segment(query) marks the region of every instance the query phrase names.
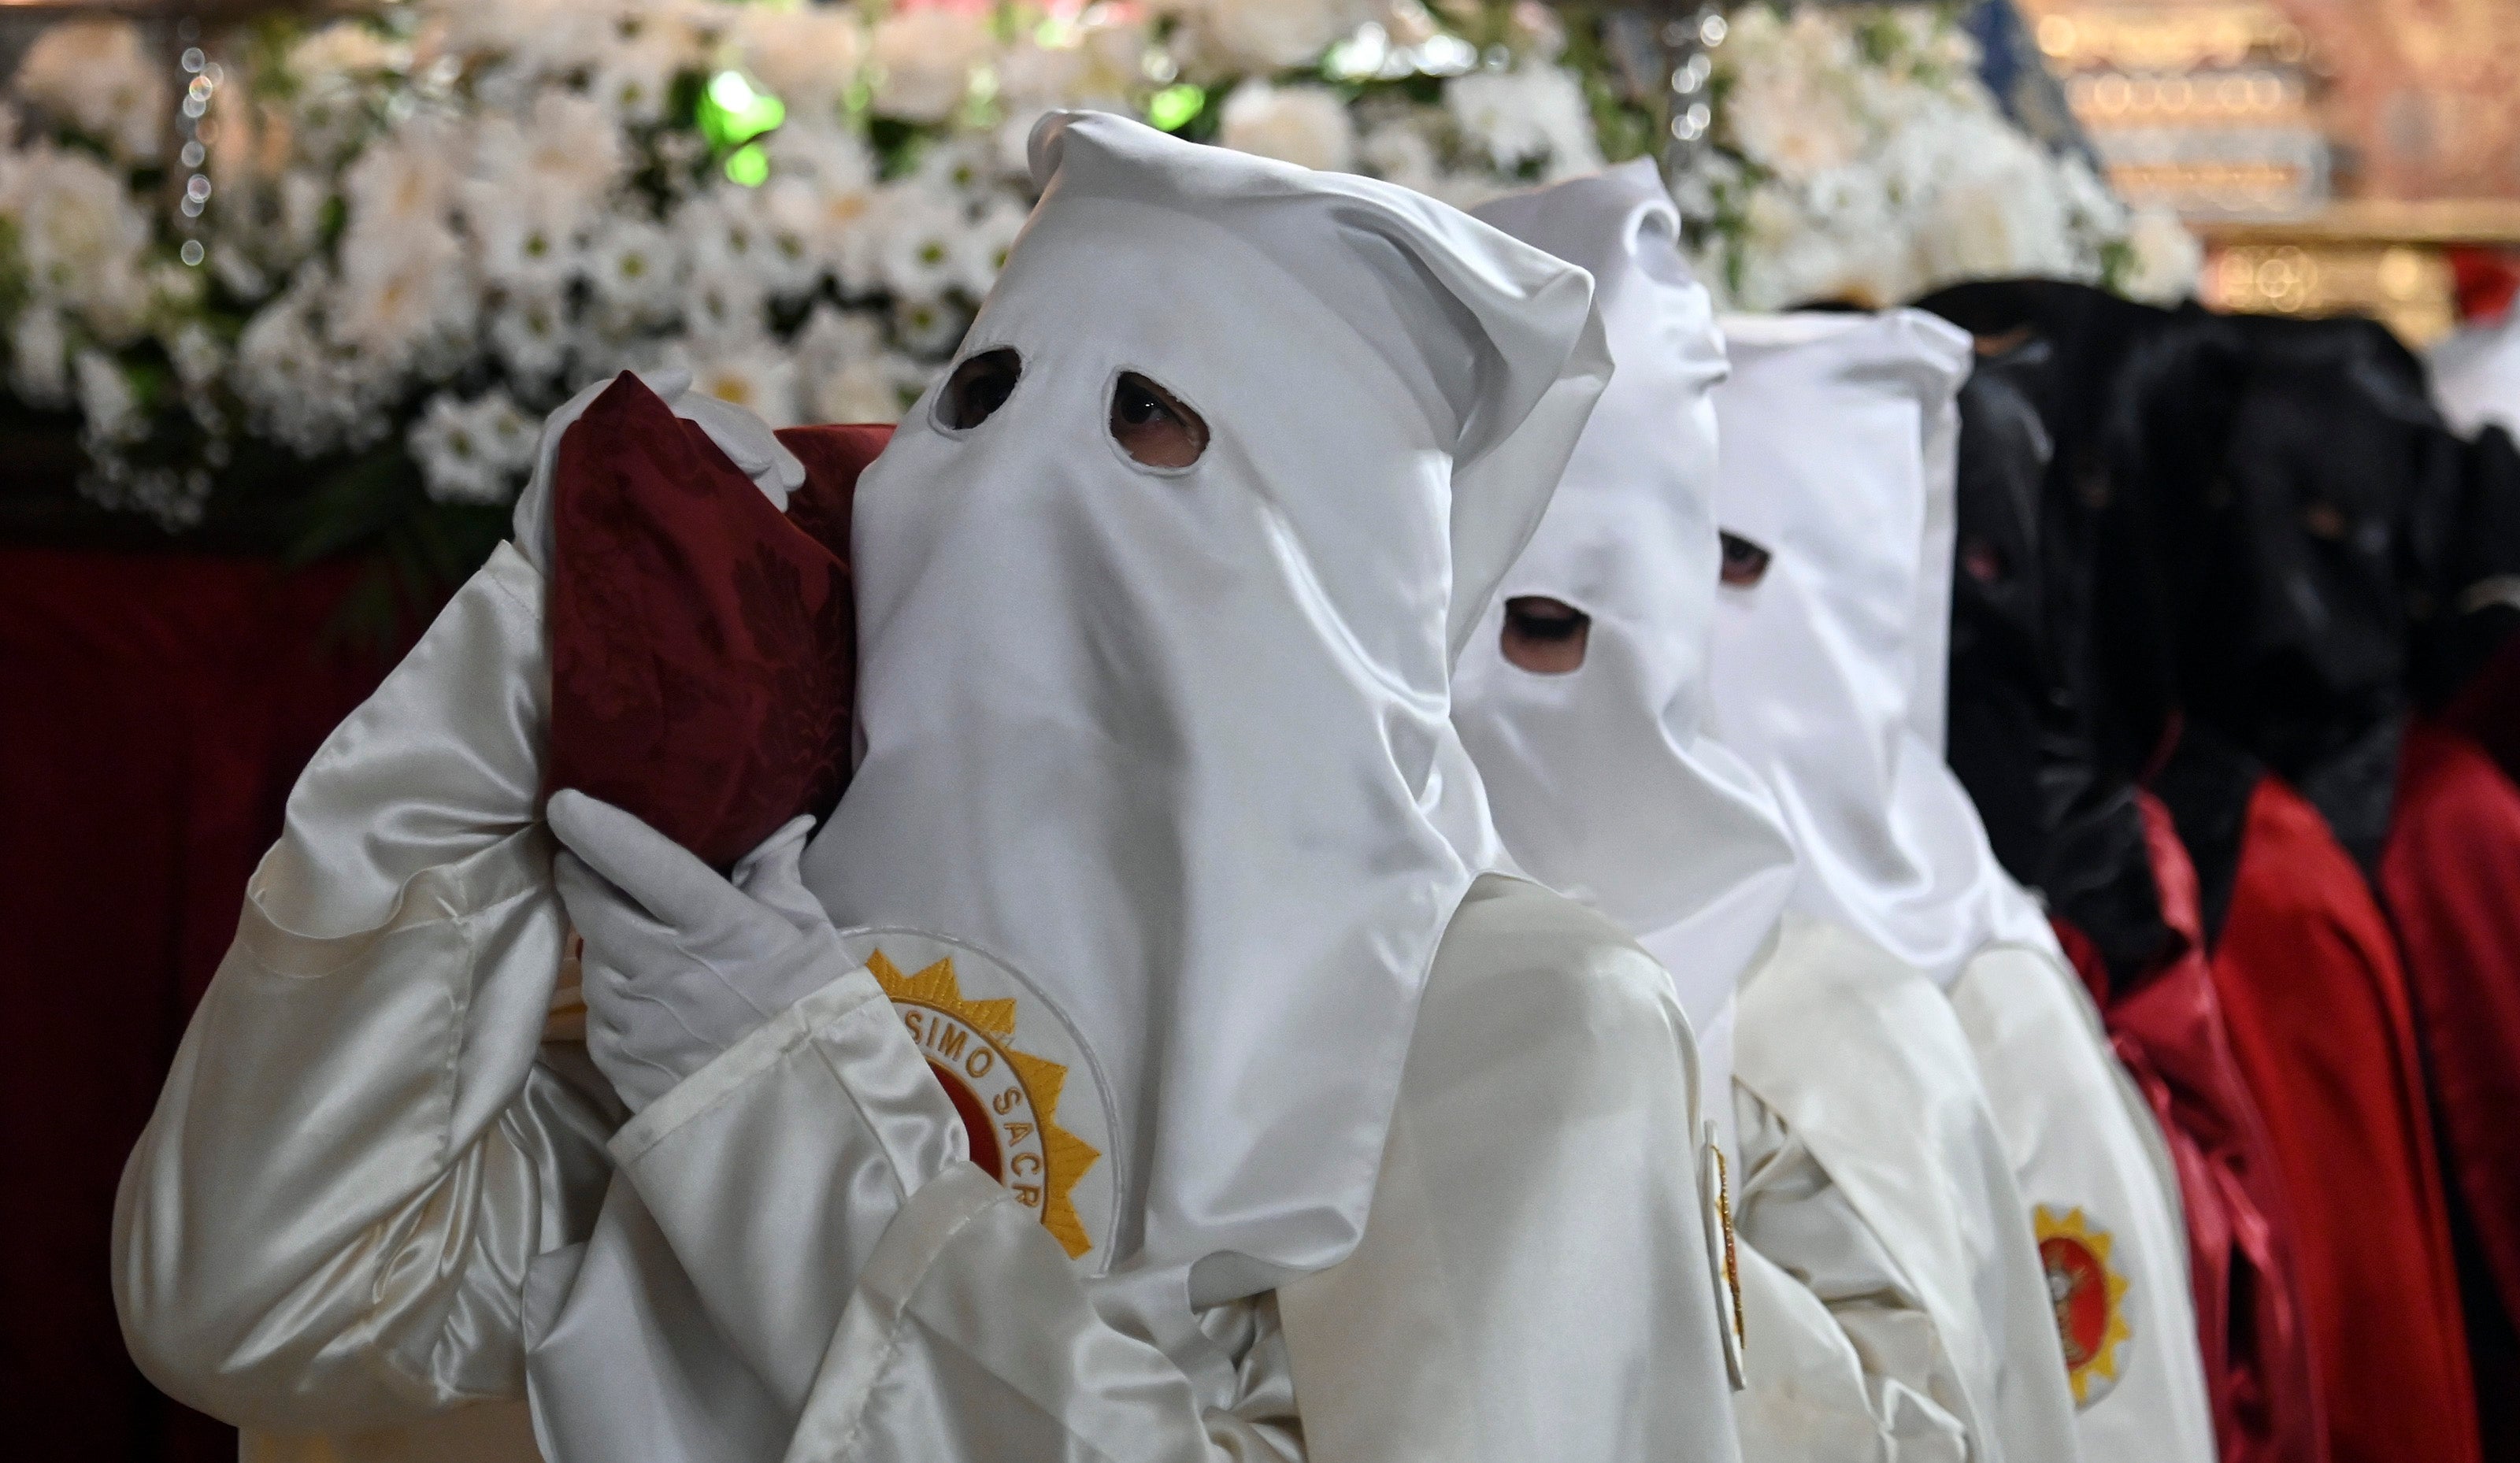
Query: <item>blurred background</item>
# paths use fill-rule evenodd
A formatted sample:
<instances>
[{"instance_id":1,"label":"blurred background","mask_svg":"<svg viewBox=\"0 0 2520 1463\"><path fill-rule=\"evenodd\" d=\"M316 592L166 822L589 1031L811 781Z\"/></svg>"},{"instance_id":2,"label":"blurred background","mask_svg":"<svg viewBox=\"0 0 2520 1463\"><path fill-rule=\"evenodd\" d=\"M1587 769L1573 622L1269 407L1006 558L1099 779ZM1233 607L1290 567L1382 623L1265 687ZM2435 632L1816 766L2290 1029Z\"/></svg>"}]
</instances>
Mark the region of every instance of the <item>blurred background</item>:
<instances>
[{"instance_id":1,"label":"blurred background","mask_svg":"<svg viewBox=\"0 0 2520 1463\"><path fill-rule=\"evenodd\" d=\"M1732 309L1897 304L1968 280L2076 280L2144 302L2290 316L2370 315L2414 351L2478 352L2520 275L2520 7L2507 0L2048 0L1932 5L1498 4L1475 0L1192 0L794 4L726 0L410 0L387 4L0 4L0 911L10 1017L0 1023L0 1451L24 1459L232 1458L235 1435L156 1396L124 1358L107 1281L112 1187L300 764L503 533L545 411L620 368L673 365L775 422L891 421L949 358L1026 213L1024 135L1048 108L1103 107L1201 141L1392 180L1461 204L1645 155L1663 162L1702 275Z\"/></svg>"}]
</instances>

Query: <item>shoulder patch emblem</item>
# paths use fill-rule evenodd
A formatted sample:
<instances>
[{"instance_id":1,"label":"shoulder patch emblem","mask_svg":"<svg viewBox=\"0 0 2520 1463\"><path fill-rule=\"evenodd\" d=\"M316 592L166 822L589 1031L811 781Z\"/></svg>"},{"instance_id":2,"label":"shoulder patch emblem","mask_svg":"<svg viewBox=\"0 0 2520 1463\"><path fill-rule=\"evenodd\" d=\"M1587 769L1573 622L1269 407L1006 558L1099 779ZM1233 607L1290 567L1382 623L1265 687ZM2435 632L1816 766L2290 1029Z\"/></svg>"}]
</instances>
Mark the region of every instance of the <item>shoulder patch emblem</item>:
<instances>
[{"instance_id":1,"label":"shoulder patch emblem","mask_svg":"<svg viewBox=\"0 0 2520 1463\"><path fill-rule=\"evenodd\" d=\"M929 935L898 931L851 931L843 934L877 980L963 1121L971 1161L1005 1184L1075 1260L1098 1266L1108 1260L1116 1194L1109 1148L1109 1122L1092 1064L1072 1030L1038 992L1009 967L978 951Z\"/></svg>"},{"instance_id":2,"label":"shoulder patch emblem","mask_svg":"<svg viewBox=\"0 0 2520 1463\"><path fill-rule=\"evenodd\" d=\"M2041 1205L2034 1212L2038 1247L2077 1408L2087 1408L2111 1393L2121 1376L2121 1349L2133 1338L2124 1300L2130 1282L2111 1265L2113 1238L2109 1231L2089 1221L2080 1207L2060 1212Z\"/></svg>"}]
</instances>

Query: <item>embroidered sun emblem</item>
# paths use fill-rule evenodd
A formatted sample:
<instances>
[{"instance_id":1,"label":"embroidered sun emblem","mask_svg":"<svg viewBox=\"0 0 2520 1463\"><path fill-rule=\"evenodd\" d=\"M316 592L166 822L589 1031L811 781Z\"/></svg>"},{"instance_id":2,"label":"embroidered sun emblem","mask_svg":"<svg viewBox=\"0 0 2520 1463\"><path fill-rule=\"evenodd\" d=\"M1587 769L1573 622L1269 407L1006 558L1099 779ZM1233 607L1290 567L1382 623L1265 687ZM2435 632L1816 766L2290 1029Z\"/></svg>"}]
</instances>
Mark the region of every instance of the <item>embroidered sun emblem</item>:
<instances>
[{"instance_id":1,"label":"embroidered sun emblem","mask_svg":"<svg viewBox=\"0 0 2520 1463\"><path fill-rule=\"evenodd\" d=\"M1060 1063L1016 1049L1012 1043L1018 1017L1016 998L973 999L965 998L949 954L906 977L878 948L865 961L956 1107L966 1130L971 1160L1005 1184L1020 1203L1039 1212L1041 1224L1076 1260L1095 1247L1074 1201L1075 1186L1102 1156L1100 1150L1058 1124L1058 1106L1069 1069Z\"/></svg>"},{"instance_id":2,"label":"embroidered sun emblem","mask_svg":"<svg viewBox=\"0 0 2520 1463\"><path fill-rule=\"evenodd\" d=\"M2123 1302L2130 1282L2111 1265L2112 1236L2107 1229L2089 1222L2080 1207L2059 1213L2044 1205L2034 1210L2038 1246L2077 1408L2088 1407L2111 1392L2121 1376L2121 1349L2133 1337Z\"/></svg>"}]
</instances>

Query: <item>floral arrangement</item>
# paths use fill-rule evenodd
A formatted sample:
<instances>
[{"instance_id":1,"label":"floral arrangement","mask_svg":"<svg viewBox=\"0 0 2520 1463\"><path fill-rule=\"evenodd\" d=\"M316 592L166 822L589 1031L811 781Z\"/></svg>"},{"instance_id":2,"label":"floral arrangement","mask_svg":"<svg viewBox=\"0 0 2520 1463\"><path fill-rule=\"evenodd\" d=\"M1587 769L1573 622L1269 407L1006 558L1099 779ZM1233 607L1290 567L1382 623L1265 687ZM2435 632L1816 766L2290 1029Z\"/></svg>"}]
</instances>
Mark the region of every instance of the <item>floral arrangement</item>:
<instances>
[{"instance_id":1,"label":"floral arrangement","mask_svg":"<svg viewBox=\"0 0 2520 1463\"><path fill-rule=\"evenodd\" d=\"M294 548L308 555L385 534L443 570L485 552L530 464L541 415L584 384L625 368L672 366L773 421L892 420L950 356L1027 213L1023 145L1034 119L1056 106L1119 110L1187 136L1310 165L1366 171L1462 204L1649 151L1662 123L1615 85L1590 25L1523 0L1140 0L794 5L725 0L412 0L366 19L263 22L193 49L169 71L123 21L69 19L41 34L11 83L0 124L0 307L9 392L22 411L74 414L95 501L184 527L232 500L287 504ZM1888 300L1954 274L2033 270L2126 279L2128 220L2077 160L2057 161L2006 126L1971 77L1964 43L1938 15L1777 16L1746 9L1719 53L1717 149L1680 190L1713 280L1745 306L1850 290Z\"/></svg>"},{"instance_id":2,"label":"floral arrangement","mask_svg":"<svg viewBox=\"0 0 2520 1463\"><path fill-rule=\"evenodd\" d=\"M1976 48L1948 8L1882 5L1824 11L1741 7L1721 26L1722 44L1707 52L1710 144L1676 187L1703 273L1740 309L1773 310L1821 298L1877 306L1905 301L1945 284L1972 278L2037 275L2100 283L2137 297L2171 300L2192 289L2202 253L2176 217L2159 209L2131 214L2079 152L2051 153L2006 119L1979 77Z\"/></svg>"}]
</instances>

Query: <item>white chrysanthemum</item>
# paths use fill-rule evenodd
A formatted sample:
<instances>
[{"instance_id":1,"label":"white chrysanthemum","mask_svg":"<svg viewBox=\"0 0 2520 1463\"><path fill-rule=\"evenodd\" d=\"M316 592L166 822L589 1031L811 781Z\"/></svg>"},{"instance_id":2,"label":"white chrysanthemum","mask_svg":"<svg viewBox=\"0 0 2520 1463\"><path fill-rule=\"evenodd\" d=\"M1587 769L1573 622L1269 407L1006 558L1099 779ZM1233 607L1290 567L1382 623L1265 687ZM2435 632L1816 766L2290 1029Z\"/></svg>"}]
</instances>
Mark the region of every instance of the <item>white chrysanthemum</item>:
<instances>
[{"instance_id":1,"label":"white chrysanthemum","mask_svg":"<svg viewBox=\"0 0 2520 1463\"><path fill-rule=\"evenodd\" d=\"M1195 64L1215 72L1271 72L1312 65L1330 45L1375 16L1376 6L1364 0L1173 0L1169 7L1182 17L1178 37Z\"/></svg>"},{"instance_id":2,"label":"white chrysanthemum","mask_svg":"<svg viewBox=\"0 0 2520 1463\"><path fill-rule=\"evenodd\" d=\"M1435 182L1440 170L1437 153L1422 128L1406 118L1391 118L1370 128L1359 141L1357 158L1372 176L1424 192Z\"/></svg>"},{"instance_id":3,"label":"white chrysanthemum","mask_svg":"<svg viewBox=\"0 0 2520 1463\"><path fill-rule=\"evenodd\" d=\"M489 198L509 204L578 210L596 207L609 193L624 169L628 150L617 118L601 103L590 97L555 89L541 92L523 116L485 115L473 139L472 174Z\"/></svg>"},{"instance_id":4,"label":"white chrysanthemum","mask_svg":"<svg viewBox=\"0 0 2520 1463\"><path fill-rule=\"evenodd\" d=\"M793 348L801 369L815 377L834 372L851 361L871 359L883 349L883 332L876 317L821 303L816 305L795 336Z\"/></svg>"},{"instance_id":5,"label":"white chrysanthemum","mask_svg":"<svg viewBox=\"0 0 2520 1463\"><path fill-rule=\"evenodd\" d=\"M17 397L32 407L51 409L68 404L70 393L68 331L59 311L40 304L21 309L10 328L10 384Z\"/></svg>"},{"instance_id":6,"label":"white chrysanthemum","mask_svg":"<svg viewBox=\"0 0 2520 1463\"><path fill-rule=\"evenodd\" d=\"M405 438L430 499L444 503L495 506L508 502L532 456L532 427L504 393L495 390L472 402L463 402L449 392L432 397Z\"/></svg>"},{"instance_id":7,"label":"white chrysanthemum","mask_svg":"<svg viewBox=\"0 0 2520 1463\"><path fill-rule=\"evenodd\" d=\"M695 268L685 280L681 293L681 314L686 332L693 339L720 341L747 339L760 333L767 326L767 293L761 276L747 268Z\"/></svg>"},{"instance_id":8,"label":"white chrysanthemum","mask_svg":"<svg viewBox=\"0 0 2520 1463\"><path fill-rule=\"evenodd\" d=\"M594 233L588 251L587 276L593 294L606 314L632 327L667 318L677 300L684 269L684 256L673 236L657 225L633 217L618 215L608 218Z\"/></svg>"},{"instance_id":9,"label":"white chrysanthemum","mask_svg":"<svg viewBox=\"0 0 2520 1463\"><path fill-rule=\"evenodd\" d=\"M61 21L44 28L29 46L11 84L14 94L108 148L116 157L137 162L157 159L170 101L170 82L138 28L122 19L81 19Z\"/></svg>"},{"instance_id":10,"label":"white chrysanthemum","mask_svg":"<svg viewBox=\"0 0 2520 1463\"><path fill-rule=\"evenodd\" d=\"M340 251L340 280L328 305L328 335L352 355L362 373L382 380L406 370L426 371L456 364L470 339L477 315L478 297L466 269L463 240L443 224L418 224L396 230L355 228L345 235Z\"/></svg>"},{"instance_id":11,"label":"white chrysanthemum","mask_svg":"<svg viewBox=\"0 0 2520 1463\"><path fill-rule=\"evenodd\" d=\"M350 229L371 229L382 235L439 226L452 216L459 195L462 139L453 127L436 118L413 120L368 146L342 174L341 189Z\"/></svg>"},{"instance_id":12,"label":"white chrysanthemum","mask_svg":"<svg viewBox=\"0 0 2520 1463\"><path fill-rule=\"evenodd\" d=\"M650 124L663 119L671 95L672 82L691 60L670 38L656 37L607 48L588 84L589 95L628 125Z\"/></svg>"},{"instance_id":13,"label":"white chrysanthemum","mask_svg":"<svg viewBox=\"0 0 2520 1463\"><path fill-rule=\"evenodd\" d=\"M1321 170L1344 171L1353 168L1356 158L1354 130L1345 106L1338 94L1324 87L1308 85L1278 87L1257 78L1242 82L1229 95L1221 110L1218 142L1231 149Z\"/></svg>"},{"instance_id":14,"label":"white chrysanthemum","mask_svg":"<svg viewBox=\"0 0 2520 1463\"><path fill-rule=\"evenodd\" d=\"M836 277L844 289L859 292L874 288L876 231L873 225L878 195L877 160L862 139L840 128L790 125L780 129L768 140L772 179L764 190L764 210L778 228L802 236L819 265Z\"/></svg>"},{"instance_id":15,"label":"white chrysanthemum","mask_svg":"<svg viewBox=\"0 0 2520 1463\"><path fill-rule=\"evenodd\" d=\"M287 49L282 69L301 87L346 85L385 72L406 70L413 61L408 46L360 20L339 20L309 32Z\"/></svg>"},{"instance_id":16,"label":"white chrysanthemum","mask_svg":"<svg viewBox=\"0 0 2520 1463\"><path fill-rule=\"evenodd\" d=\"M689 250L696 272L750 274L766 293L783 299L809 291L818 283L823 265L809 236L811 219L798 216L792 190L781 190L786 206L773 210L762 190L722 187L692 200L676 213L669 227Z\"/></svg>"},{"instance_id":17,"label":"white chrysanthemum","mask_svg":"<svg viewBox=\"0 0 2520 1463\"><path fill-rule=\"evenodd\" d=\"M1029 217L1029 208L1003 195L983 205L959 238L956 265L958 288L974 301L985 296L1004 268L1015 241Z\"/></svg>"},{"instance_id":18,"label":"white chrysanthemum","mask_svg":"<svg viewBox=\"0 0 2520 1463\"><path fill-rule=\"evenodd\" d=\"M503 0L491 5L474 0L424 0L437 48L454 57L501 56L528 49L558 26L589 11L581 0Z\"/></svg>"},{"instance_id":19,"label":"white chrysanthemum","mask_svg":"<svg viewBox=\"0 0 2520 1463\"><path fill-rule=\"evenodd\" d=\"M83 432L93 443L117 444L135 441L145 434L146 423L139 409L139 399L127 375L112 357L96 349L79 350L71 365Z\"/></svg>"},{"instance_id":20,"label":"white chrysanthemum","mask_svg":"<svg viewBox=\"0 0 2520 1463\"><path fill-rule=\"evenodd\" d=\"M983 136L941 141L925 149L911 176L912 184L973 201L995 191L1003 181L1010 181L1001 170L999 155L990 138Z\"/></svg>"},{"instance_id":21,"label":"white chrysanthemum","mask_svg":"<svg viewBox=\"0 0 2520 1463\"><path fill-rule=\"evenodd\" d=\"M1797 183L1851 162L1866 151L1869 138L1858 100L1868 80L1881 80L1864 67L1850 33L1840 24L1808 13L1787 21L1752 6L1735 22L1722 56L1733 83L1723 113L1732 142L1749 158Z\"/></svg>"},{"instance_id":22,"label":"white chrysanthemum","mask_svg":"<svg viewBox=\"0 0 2520 1463\"><path fill-rule=\"evenodd\" d=\"M893 310L894 332L904 350L915 356L929 359L941 359L951 354L968 329L971 315L955 302L935 297L899 299Z\"/></svg>"},{"instance_id":23,"label":"white chrysanthemum","mask_svg":"<svg viewBox=\"0 0 2520 1463\"><path fill-rule=\"evenodd\" d=\"M165 340L166 351L180 382L189 390L198 392L214 384L227 370L231 348L200 321L187 321Z\"/></svg>"},{"instance_id":24,"label":"white chrysanthemum","mask_svg":"<svg viewBox=\"0 0 2520 1463\"><path fill-rule=\"evenodd\" d=\"M2172 210L2160 205L2149 205L2134 211L2125 238L2131 253L2131 264L2120 284L2127 296L2149 303L2170 305L2194 295L2203 263L2203 246Z\"/></svg>"},{"instance_id":25,"label":"white chrysanthemum","mask_svg":"<svg viewBox=\"0 0 2520 1463\"><path fill-rule=\"evenodd\" d=\"M897 421L907 404L923 388L929 371L916 362L889 351L852 359L811 379L806 409L813 421L855 423L889 423Z\"/></svg>"},{"instance_id":26,"label":"white chrysanthemum","mask_svg":"<svg viewBox=\"0 0 2520 1463\"><path fill-rule=\"evenodd\" d=\"M824 5L787 11L760 4L737 7L732 14L734 41L742 66L787 105L791 119L831 124L838 118L847 90L855 83L866 59L867 39L859 19L848 9Z\"/></svg>"},{"instance_id":27,"label":"white chrysanthemum","mask_svg":"<svg viewBox=\"0 0 2520 1463\"><path fill-rule=\"evenodd\" d=\"M1503 171L1515 174L1539 166L1543 179L1553 180L1598 169L1602 164L1588 104L1576 75L1552 64L1527 63L1509 71L1476 71L1452 80L1445 89L1445 104L1465 138Z\"/></svg>"},{"instance_id":28,"label":"white chrysanthemum","mask_svg":"<svg viewBox=\"0 0 2520 1463\"><path fill-rule=\"evenodd\" d=\"M1032 112L1058 107L1097 106L1120 110L1147 81L1143 66L1150 38L1145 22L1133 20L1112 21L1099 17L1079 26L1066 44L1045 45L1033 36L1021 39L997 61L999 102L1010 112Z\"/></svg>"},{"instance_id":29,"label":"white chrysanthemum","mask_svg":"<svg viewBox=\"0 0 2520 1463\"><path fill-rule=\"evenodd\" d=\"M254 425L264 436L310 457L373 439L384 421L381 388L346 353L330 349L313 323L330 283L323 269L309 267L281 295L252 318L240 336L231 379L250 410Z\"/></svg>"},{"instance_id":30,"label":"white chrysanthemum","mask_svg":"<svg viewBox=\"0 0 2520 1463\"><path fill-rule=\"evenodd\" d=\"M35 294L68 307L91 332L112 346L129 342L144 327L152 295L141 262L152 228L119 178L86 154L41 146L17 155L0 192L0 216L15 221L21 257Z\"/></svg>"},{"instance_id":31,"label":"white chrysanthemum","mask_svg":"<svg viewBox=\"0 0 2520 1463\"><path fill-rule=\"evenodd\" d=\"M491 313L487 332L492 350L511 376L521 382L542 386L561 375L567 362L573 338L565 295L556 290L510 292Z\"/></svg>"},{"instance_id":32,"label":"white chrysanthemum","mask_svg":"<svg viewBox=\"0 0 2520 1463\"><path fill-rule=\"evenodd\" d=\"M894 183L884 188L880 196L878 233L880 242L876 260L877 283L901 298L934 298L954 286L957 275L957 244L965 227L965 214L958 202L918 187Z\"/></svg>"},{"instance_id":33,"label":"white chrysanthemum","mask_svg":"<svg viewBox=\"0 0 2520 1463\"><path fill-rule=\"evenodd\" d=\"M679 365L692 372L693 389L744 408L775 428L796 425L800 420L796 362L774 339L762 334L710 342L691 341L666 353L667 365Z\"/></svg>"},{"instance_id":34,"label":"white chrysanthemum","mask_svg":"<svg viewBox=\"0 0 2520 1463\"><path fill-rule=\"evenodd\" d=\"M964 104L973 72L990 59L995 42L989 26L972 17L945 8L894 11L878 23L872 35L871 56L874 72L874 110L883 114L915 122L937 123L949 119Z\"/></svg>"},{"instance_id":35,"label":"white chrysanthemum","mask_svg":"<svg viewBox=\"0 0 2520 1463\"><path fill-rule=\"evenodd\" d=\"M480 275L492 284L517 289L545 290L561 288L586 272L586 243L594 221L575 200L562 196L504 192L478 181L467 185L466 223Z\"/></svg>"}]
</instances>

